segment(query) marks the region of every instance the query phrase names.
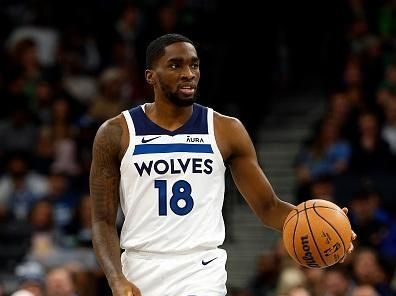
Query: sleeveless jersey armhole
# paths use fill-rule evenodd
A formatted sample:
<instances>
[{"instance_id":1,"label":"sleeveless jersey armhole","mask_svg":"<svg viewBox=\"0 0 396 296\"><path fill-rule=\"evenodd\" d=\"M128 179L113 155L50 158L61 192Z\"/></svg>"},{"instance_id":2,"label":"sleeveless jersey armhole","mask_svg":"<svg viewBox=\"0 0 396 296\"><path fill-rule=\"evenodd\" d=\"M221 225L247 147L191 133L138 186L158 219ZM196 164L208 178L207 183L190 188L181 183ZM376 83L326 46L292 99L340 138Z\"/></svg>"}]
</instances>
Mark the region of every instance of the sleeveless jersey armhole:
<instances>
[{"instance_id":1,"label":"sleeveless jersey armhole","mask_svg":"<svg viewBox=\"0 0 396 296\"><path fill-rule=\"evenodd\" d=\"M214 112L212 108L207 108L208 110L207 116L208 124L208 131L211 141L213 144L213 151L219 162L219 164L220 162L225 170L225 168L224 160L221 153L218 147L215 135L214 126Z\"/></svg>"},{"instance_id":2,"label":"sleeveless jersey armhole","mask_svg":"<svg viewBox=\"0 0 396 296\"><path fill-rule=\"evenodd\" d=\"M125 163L125 158L126 158L133 153L134 147L135 146L134 141L136 135L134 125L129 111L127 110L126 110L122 112L122 113L126 121L128 129L129 135L129 140L128 147L121 161L121 166L122 168L124 161Z\"/></svg>"}]
</instances>

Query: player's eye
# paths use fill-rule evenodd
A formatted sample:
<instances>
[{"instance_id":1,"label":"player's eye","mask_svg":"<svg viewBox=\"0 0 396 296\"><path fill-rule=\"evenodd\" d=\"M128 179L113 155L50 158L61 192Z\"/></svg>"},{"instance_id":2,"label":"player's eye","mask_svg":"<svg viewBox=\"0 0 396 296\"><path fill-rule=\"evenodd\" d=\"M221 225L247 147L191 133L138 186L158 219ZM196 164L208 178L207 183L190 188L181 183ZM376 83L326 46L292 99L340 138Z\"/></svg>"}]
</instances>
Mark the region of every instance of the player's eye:
<instances>
[{"instance_id":1,"label":"player's eye","mask_svg":"<svg viewBox=\"0 0 396 296\"><path fill-rule=\"evenodd\" d=\"M198 69L199 67L199 63L194 63L190 66L194 69Z\"/></svg>"},{"instance_id":2,"label":"player's eye","mask_svg":"<svg viewBox=\"0 0 396 296\"><path fill-rule=\"evenodd\" d=\"M169 68L173 69L177 69L179 67L178 64L174 63L172 64L171 65L170 63Z\"/></svg>"}]
</instances>

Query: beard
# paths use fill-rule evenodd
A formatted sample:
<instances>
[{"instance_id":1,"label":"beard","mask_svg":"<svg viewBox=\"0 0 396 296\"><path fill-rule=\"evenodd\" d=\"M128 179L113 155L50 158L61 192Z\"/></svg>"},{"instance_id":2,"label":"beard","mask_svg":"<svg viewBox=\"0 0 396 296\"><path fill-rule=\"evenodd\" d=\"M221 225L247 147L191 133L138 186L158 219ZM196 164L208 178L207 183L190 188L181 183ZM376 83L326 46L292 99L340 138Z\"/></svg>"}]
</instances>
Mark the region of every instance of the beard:
<instances>
[{"instance_id":1,"label":"beard","mask_svg":"<svg viewBox=\"0 0 396 296\"><path fill-rule=\"evenodd\" d=\"M187 107L192 105L195 103L197 96L197 88L195 91L193 96L189 98L184 97L180 97L177 92L172 92L172 90L163 83L161 81L161 89L165 96L170 102L179 107Z\"/></svg>"}]
</instances>

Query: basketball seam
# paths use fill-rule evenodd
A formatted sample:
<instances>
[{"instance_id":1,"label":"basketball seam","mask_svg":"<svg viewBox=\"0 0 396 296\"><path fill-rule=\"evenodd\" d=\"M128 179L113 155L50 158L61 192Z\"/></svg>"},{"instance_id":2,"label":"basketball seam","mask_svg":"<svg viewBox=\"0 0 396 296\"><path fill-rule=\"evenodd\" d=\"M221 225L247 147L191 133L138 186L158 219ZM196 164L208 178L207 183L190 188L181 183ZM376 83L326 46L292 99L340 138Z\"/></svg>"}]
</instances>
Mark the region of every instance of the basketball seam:
<instances>
[{"instance_id":1,"label":"basketball seam","mask_svg":"<svg viewBox=\"0 0 396 296\"><path fill-rule=\"evenodd\" d=\"M283 224L283 231L289 221L292 219L290 218L293 218L296 214L293 214L289 219L285 220L285 222ZM293 211L297 211L297 213L298 215L298 211L296 208L291 211L292 212Z\"/></svg>"},{"instance_id":2,"label":"basketball seam","mask_svg":"<svg viewBox=\"0 0 396 296\"><path fill-rule=\"evenodd\" d=\"M344 257L346 253L347 252L343 238L341 236L335 227L330 223L316 211L315 207L314 210L318 216L324 220L328 225L330 225L337 234L339 237L343 245L344 251Z\"/></svg>"},{"instance_id":3,"label":"basketball seam","mask_svg":"<svg viewBox=\"0 0 396 296\"><path fill-rule=\"evenodd\" d=\"M333 207L323 206L314 206L316 207L311 206L313 207L308 207L305 209L319 208L327 208L335 211L341 212L346 216L344 212L342 210L340 211L340 210ZM298 212L293 215L287 220L286 220L284 224L285 224L291 220L295 215L297 215L302 212L306 210L304 209L299 211L300 210L294 209L292 209L297 211Z\"/></svg>"},{"instance_id":4,"label":"basketball seam","mask_svg":"<svg viewBox=\"0 0 396 296\"><path fill-rule=\"evenodd\" d=\"M300 264L302 264L302 263L299 258L297 254L296 248L295 245L295 238L297 226L298 225L299 215L297 215L297 219L294 227L293 236L293 249L295 254L295 258L297 259Z\"/></svg>"},{"instance_id":5,"label":"basketball seam","mask_svg":"<svg viewBox=\"0 0 396 296\"><path fill-rule=\"evenodd\" d=\"M320 251L314 236L312 230L308 216L308 214L306 208L306 201L304 204L304 208L307 222L309 229L311 233L311 235L317 250L319 254L321 259L326 266L328 266L328 265L322 257L322 255ZM314 201L312 209L313 207L314 209L316 201L315 203Z\"/></svg>"}]
</instances>

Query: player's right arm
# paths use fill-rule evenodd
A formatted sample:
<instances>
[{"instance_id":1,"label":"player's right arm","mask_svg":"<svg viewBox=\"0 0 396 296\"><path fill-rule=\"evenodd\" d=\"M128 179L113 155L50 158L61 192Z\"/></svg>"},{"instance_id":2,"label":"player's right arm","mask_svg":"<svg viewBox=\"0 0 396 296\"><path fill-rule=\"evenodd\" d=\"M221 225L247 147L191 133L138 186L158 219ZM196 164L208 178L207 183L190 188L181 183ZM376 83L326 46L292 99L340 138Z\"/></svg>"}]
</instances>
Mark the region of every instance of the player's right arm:
<instances>
[{"instance_id":1,"label":"player's right arm","mask_svg":"<svg viewBox=\"0 0 396 296\"><path fill-rule=\"evenodd\" d=\"M122 152L121 145L121 139L123 131L121 118L117 117L104 123L98 130L93 143L92 160L90 174L90 193L92 200L92 219L93 245L96 256L105 274L114 296L140 296L141 294L138 288L127 280L122 272L120 257L120 252L119 239L116 226L116 218L119 204L120 160L120 156Z\"/></svg>"}]
</instances>

